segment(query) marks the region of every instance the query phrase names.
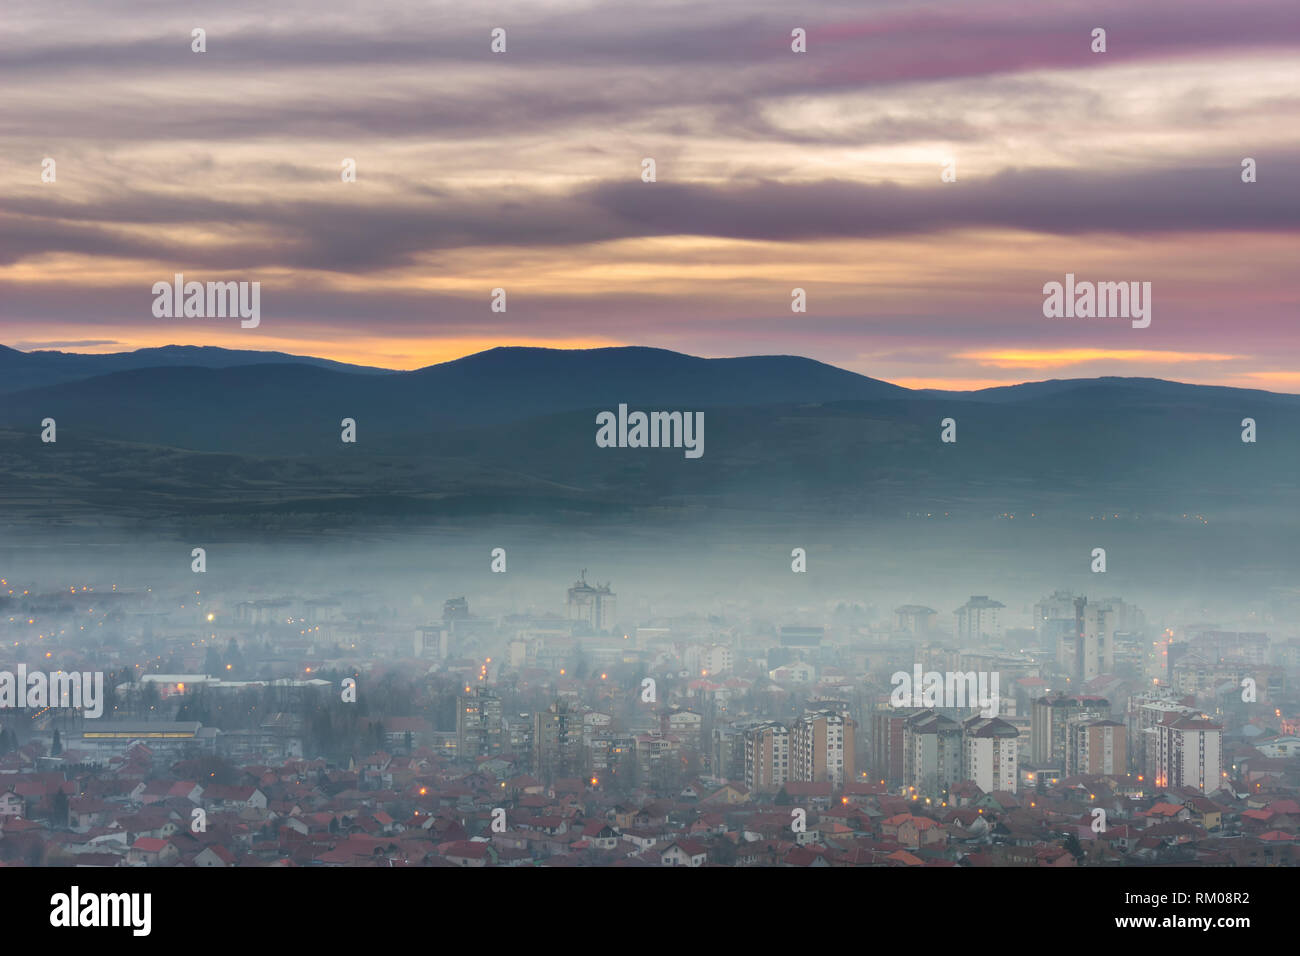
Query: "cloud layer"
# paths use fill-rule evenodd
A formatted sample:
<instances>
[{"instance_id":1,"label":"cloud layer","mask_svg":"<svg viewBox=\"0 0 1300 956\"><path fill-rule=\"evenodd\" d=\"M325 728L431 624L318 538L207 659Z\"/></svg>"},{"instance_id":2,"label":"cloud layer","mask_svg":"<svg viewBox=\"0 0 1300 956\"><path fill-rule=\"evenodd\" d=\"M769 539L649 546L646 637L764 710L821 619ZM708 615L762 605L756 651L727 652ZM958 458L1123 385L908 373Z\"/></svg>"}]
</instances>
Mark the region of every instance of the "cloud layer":
<instances>
[{"instance_id":1,"label":"cloud layer","mask_svg":"<svg viewBox=\"0 0 1300 956\"><path fill-rule=\"evenodd\" d=\"M386 4L382 15L347 4L230 4L200 14L153 2L70 3L55 23L46 3L12 3L0 63L11 94L0 105L0 342L63 342L98 351L175 342L289 350L383 365L417 366L496 344L646 344L705 354L801 353L905 384L968 386L1051 376L1127 373L1296 390L1294 247L1300 223L1299 24L1291 2L1103 4L911 3L667 3ZM214 320L154 320L149 310L151 285L180 271L193 278L262 281L264 321L254 333ZM1070 272L1096 280L1153 282L1153 325L1043 319L1041 286ZM489 51L491 28L507 29L507 53ZM491 289L507 289L508 312L489 310ZM207 53L190 52L192 28L207 30ZM793 28L807 30L808 53L790 51ZM790 312L793 288L807 291L808 312ZM1092 31L1106 29L1107 52L1092 53ZM57 162L56 182L41 182L43 158ZM356 160L357 182L340 180L343 160ZM644 158L654 158L657 182L641 181ZM1257 164L1257 182L1241 182L1245 158Z\"/></svg>"}]
</instances>

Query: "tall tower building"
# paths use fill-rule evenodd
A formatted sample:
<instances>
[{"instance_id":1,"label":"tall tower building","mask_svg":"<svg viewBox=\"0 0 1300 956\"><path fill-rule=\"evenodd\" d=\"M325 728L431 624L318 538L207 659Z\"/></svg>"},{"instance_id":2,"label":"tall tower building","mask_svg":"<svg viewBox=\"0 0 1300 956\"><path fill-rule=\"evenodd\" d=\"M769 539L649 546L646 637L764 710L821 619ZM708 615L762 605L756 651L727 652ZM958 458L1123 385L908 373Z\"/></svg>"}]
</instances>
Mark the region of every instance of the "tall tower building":
<instances>
[{"instance_id":1,"label":"tall tower building","mask_svg":"<svg viewBox=\"0 0 1300 956\"><path fill-rule=\"evenodd\" d=\"M1068 672L1073 668L1077 629L1075 605L1073 592L1066 590L1058 590L1038 601L1033 608L1033 623L1036 634L1036 643L1040 649L1056 656L1058 666Z\"/></svg>"},{"instance_id":2,"label":"tall tower building","mask_svg":"<svg viewBox=\"0 0 1300 956\"><path fill-rule=\"evenodd\" d=\"M934 610L926 606L914 605L904 605L894 609L894 629L900 632L924 638L929 637L933 628L938 615Z\"/></svg>"},{"instance_id":3,"label":"tall tower building","mask_svg":"<svg viewBox=\"0 0 1300 956\"><path fill-rule=\"evenodd\" d=\"M745 733L743 727L732 725L720 725L713 729L711 768L713 775L729 780L741 781L745 779Z\"/></svg>"},{"instance_id":4,"label":"tall tower building","mask_svg":"<svg viewBox=\"0 0 1300 956\"><path fill-rule=\"evenodd\" d=\"M1192 787L1211 794L1222 786L1222 765L1221 746L1222 726L1204 718L1170 714L1155 727L1159 741L1154 770L1155 784L1159 788Z\"/></svg>"},{"instance_id":5,"label":"tall tower building","mask_svg":"<svg viewBox=\"0 0 1300 956\"><path fill-rule=\"evenodd\" d=\"M906 785L915 787L922 794L938 795L963 778L962 753L962 729L960 724L931 710L923 710L907 719L904 730L904 775Z\"/></svg>"},{"instance_id":6,"label":"tall tower building","mask_svg":"<svg viewBox=\"0 0 1300 956\"><path fill-rule=\"evenodd\" d=\"M1136 694L1130 697L1126 716L1128 732L1128 753L1134 769L1142 776L1154 776L1159 746L1159 736L1155 728L1169 715L1195 716L1198 712L1174 697L1166 690L1156 690L1143 694Z\"/></svg>"},{"instance_id":7,"label":"tall tower building","mask_svg":"<svg viewBox=\"0 0 1300 956\"><path fill-rule=\"evenodd\" d=\"M596 586L587 583L585 579L586 569L583 569L579 581L567 590L566 617L571 620L586 622L594 633L605 633L614 628L616 623L616 596L607 584Z\"/></svg>"},{"instance_id":8,"label":"tall tower building","mask_svg":"<svg viewBox=\"0 0 1300 956\"><path fill-rule=\"evenodd\" d=\"M787 728L778 722L768 721L745 731L745 784L752 791L759 793L776 793L790 778L790 734Z\"/></svg>"},{"instance_id":9,"label":"tall tower building","mask_svg":"<svg viewBox=\"0 0 1300 956\"><path fill-rule=\"evenodd\" d=\"M1075 657L1071 676L1080 681L1088 681L1100 675L1112 673L1114 669L1114 640L1116 612L1111 608L1102 604L1089 604L1086 597L1075 598L1075 614L1076 626Z\"/></svg>"},{"instance_id":10,"label":"tall tower building","mask_svg":"<svg viewBox=\"0 0 1300 956\"><path fill-rule=\"evenodd\" d=\"M661 790L679 786L681 782L681 741L674 736L660 733L634 735L634 747L637 784Z\"/></svg>"},{"instance_id":11,"label":"tall tower building","mask_svg":"<svg viewBox=\"0 0 1300 956\"><path fill-rule=\"evenodd\" d=\"M908 719L920 710L915 708L901 708L872 712L872 768L877 780L883 780L889 787L897 787L905 781L905 728Z\"/></svg>"},{"instance_id":12,"label":"tall tower building","mask_svg":"<svg viewBox=\"0 0 1300 956\"><path fill-rule=\"evenodd\" d=\"M1069 720L1074 717L1085 715L1098 718L1107 718L1111 715L1109 701L1103 698L1074 696L1068 697L1059 694L1054 697L1042 697L1034 702L1031 717L1031 756L1033 764L1045 766L1054 763L1064 765L1068 746L1067 730Z\"/></svg>"},{"instance_id":13,"label":"tall tower building","mask_svg":"<svg viewBox=\"0 0 1300 956\"><path fill-rule=\"evenodd\" d=\"M1000 639L1003 635L1003 623L999 612L1006 607L1002 603L991 600L986 596L972 596L964 606L955 611L954 635L958 642L977 642L983 638Z\"/></svg>"},{"instance_id":14,"label":"tall tower building","mask_svg":"<svg viewBox=\"0 0 1300 956\"><path fill-rule=\"evenodd\" d=\"M796 721L790 731L791 780L803 782L831 782L840 786L853 777L856 724L844 714L832 709L810 711Z\"/></svg>"},{"instance_id":15,"label":"tall tower building","mask_svg":"<svg viewBox=\"0 0 1300 956\"><path fill-rule=\"evenodd\" d=\"M469 620L470 614L467 599L463 596L449 599L444 602L443 613L443 621L464 620Z\"/></svg>"},{"instance_id":16,"label":"tall tower building","mask_svg":"<svg viewBox=\"0 0 1300 956\"><path fill-rule=\"evenodd\" d=\"M1058 590L1043 598L1033 606L1035 629L1047 621L1073 618L1075 614L1073 592L1066 590Z\"/></svg>"},{"instance_id":17,"label":"tall tower building","mask_svg":"<svg viewBox=\"0 0 1300 956\"><path fill-rule=\"evenodd\" d=\"M534 716L533 741L534 773L545 781L552 781L557 778L574 775L581 759L581 751L583 723L581 715L569 713L567 702L557 701L546 710L537 712Z\"/></svg>"},{"instance_id":18,"label":"tall tower building","mask_svg":"<svg viewBox=\"0 0 1300 956\"><path fill-rule=\"evenodd\" d=\"M1127 737L1124 726L1121 722L1109 719L1084 716L1074 716L1067 721L1067 745L1065 755L1065 768L1067 776L1087 775L1122 776L1127 773Z\"/></svg>"},{"instance_id":19,"label":"tall tower building","mask_svg":"<svg viewBox=\"0 0 1300 956\"><path fill-rule=\"evenodd\" d=\"M458 696L457 719L457 754L460 759L474 759L478 757L495 755L502 752L503 730L502 702L496 693L484 687L476 687L468 694Z\"/></svg>"},{"instance_id":20,"label":"tall tower building","mask_svg":"<svg viewBox=\"0 0 1300 956\"><path fill-rule=\"evenodd\" d=\"M995 717L988 718L977 715L966 720L962 727L963 763L963 778L971 780L985 793L996 791L1016 792L1018 781L1017 760L1019 731L1007 721Z\"/></svg>"}]
</instances>

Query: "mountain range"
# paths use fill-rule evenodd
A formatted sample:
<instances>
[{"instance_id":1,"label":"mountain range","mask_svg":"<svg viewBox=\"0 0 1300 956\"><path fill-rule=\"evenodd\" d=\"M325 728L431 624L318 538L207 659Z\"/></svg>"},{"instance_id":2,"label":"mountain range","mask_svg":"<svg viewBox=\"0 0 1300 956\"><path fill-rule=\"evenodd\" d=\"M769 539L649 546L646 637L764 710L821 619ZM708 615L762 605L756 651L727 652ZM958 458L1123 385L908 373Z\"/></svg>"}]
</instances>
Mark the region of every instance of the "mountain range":
<instances>
[{"instance_id":1,"label":"mountain range","mask_svg":"<svg viewBox=\"0 0 1300 956\"><path fill-rule=\"evenodd\" d=\"M705 359L661 349L632 347L573 350L503 347L411 371L387 370L283 353L186 346L172 346L101 355L57 352L23 352L0 346L0 424L20 425L44 417L62 418L95 435L207 450L290 450L308 447L291 435L316 420L366 417L371 434L395 435L517 421L563 411L618 406L686 409L859 401L948 401L1100 408L1137 404L1300 405L1300 396L1256 390L1193 385L1148 378L1064 379L969 391L911 390L796 355Z\"/></svg>"},{"instance_id":2,"label":"mountain range","mask_svg":"<svg viewBox=\"0 0 1300 956\"><path fill-rule=\"evenodd\" d=\"M894 514L941 509L976 514L1034 508L1071 512L1205 509L1266 514L1300 504L1300 396L1136 378L1054 380L969 392L911 390L795 355L705 359L654 348L555 349L498 348L413 371L377 369L278 353L171 346L110 356L0 349L0 504L14 514L341 512L383 515L664 508L709 513ZM689 461L676 449L597 448L595 414L621 404L633 410L705 411L704 457ZM58 443L40 443L40 422L56 419ZM357 421L357 444L340 442L342 419ZM1242 442L1242 418L1256 418L1259 441ZM939 440L943 418L956 420L956 443Z\"/></svg>"}]
</instances>

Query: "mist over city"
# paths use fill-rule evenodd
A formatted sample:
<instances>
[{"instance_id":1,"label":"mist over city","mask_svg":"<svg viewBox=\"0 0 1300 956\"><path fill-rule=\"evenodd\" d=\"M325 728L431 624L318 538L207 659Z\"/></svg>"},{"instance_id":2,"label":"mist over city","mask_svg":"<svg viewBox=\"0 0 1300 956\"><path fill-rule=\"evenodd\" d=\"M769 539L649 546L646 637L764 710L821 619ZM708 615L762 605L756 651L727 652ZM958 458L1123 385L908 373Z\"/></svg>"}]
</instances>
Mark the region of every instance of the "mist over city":
<instances>
[{"instance_id":1,"label":"mist over city","mask_svg":"<svg viewBox=\"0 0 1300 956\"><path fill-rule=\"evenodd\" d=\"M0 846L9 861L48 866L699 865L1049 866L1258 865L1291 861L1278 819L1290 812L1300 589L1296 587L1294 445L1258 447L1237 417L1254 408L1272 437L1295 431L1295 396L1133 379L1059 382L972 394L909 390L790 356L708 362L664 350L499 350L413 372L321 367L308 357L170 348L110 357L114 371L69 353L6 353L13 381L34 371L55 382L9 392L4 433L7 519L0 555L0 703L6 706L0 767L19 782L7 805L14 825ZM233 373L243 387L204 409L215 382ZM673 449L682 432L697 443L695 460ZM465 383L482 401L449 399ZM781 386L754 387L776 370Z\"/></svg>"}]
</instances>

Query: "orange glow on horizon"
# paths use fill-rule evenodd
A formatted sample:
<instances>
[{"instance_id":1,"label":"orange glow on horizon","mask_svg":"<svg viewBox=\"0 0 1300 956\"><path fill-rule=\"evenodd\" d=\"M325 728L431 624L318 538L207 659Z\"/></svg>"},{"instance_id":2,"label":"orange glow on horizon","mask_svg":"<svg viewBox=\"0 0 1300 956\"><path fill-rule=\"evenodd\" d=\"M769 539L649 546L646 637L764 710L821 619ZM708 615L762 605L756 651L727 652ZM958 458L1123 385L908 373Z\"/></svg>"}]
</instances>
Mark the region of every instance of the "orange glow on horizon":
<instances>
[{"instance_id":1,"label":"orange glow on horizon","mask_svg":"<svg viewBox=\"0 0 1300 956\"><path fill-rule=\"evenodd\" d=\"M806 356L909 389L968 391L1009 386L1056 377L1092 378L1101 375L1138 375L1206 385L1267 390L1291 394L1300 392L1300 373L1292 370L1258 370L1258 356L1227 353L1133 349L997 347L951 354L948 364L955 375L910 375L901 367L894 373L887 364L836 359L811 348ZM567 350L610 348L650 344L705 358L725 357L688 342L648 342L596 337L453 337L443 338L364 335L333 325L296 324L289 334L277 337L266 322L254 335L238 327L220 328L213 325L192 328L137 326L115 329L116 336L110 344L66 347L57 350L81 354L107 354L174 345L197 345L239 350L275 351L351 364L407 371L452 361L500 347L525 347ZM101 339L103 327L68 323L59 328L68 339ZM1243 367L1223 366L1172 375L1172 367L1189 363L1241 363ZM991 371L1004 369L1009 377L1003 379L960 374ZM764 354L770 350L759 347L730 351L727 355ZM1246 362L1254 363L1257 370L1246 370Z\"/></svg>"},{"instance_id":2,"label":"orange glow on horizon","mask_svg":"<svg viewBox=\"0 0 1300 956\"><path fill-rule=\"evenodd\" d=\"M909 389L932 389L948 391L973 391L988 388L1009 386L1021 383L1017 380L973 379L959 378L924 377L920 378L904 376L895 378L886 378L890 383Z\"/></svg>"},{"instance_id":3,"label":"orange glow on horizon","mask_svg":"<svg viewBox=\"0 0 1300 956\"><path fill-rule=\"evenodd\" d=\"M961 353L957 357L1000 368L1056 368L1091 361L1173 363L1238 360L1247 357L1233 354L1136 349L1066 348L1053 349L1049 348L1031 349L1005 348Z\"/></svg>"}]
</instances>

